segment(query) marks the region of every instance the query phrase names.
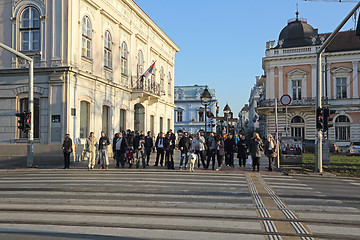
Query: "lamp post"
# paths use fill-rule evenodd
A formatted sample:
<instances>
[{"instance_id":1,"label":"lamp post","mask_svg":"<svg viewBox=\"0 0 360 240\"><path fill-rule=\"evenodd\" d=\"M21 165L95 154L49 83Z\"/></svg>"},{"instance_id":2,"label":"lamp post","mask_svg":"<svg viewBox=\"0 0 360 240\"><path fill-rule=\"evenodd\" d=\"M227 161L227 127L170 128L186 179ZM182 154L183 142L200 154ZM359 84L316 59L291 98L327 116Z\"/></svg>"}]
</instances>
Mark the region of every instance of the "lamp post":
<instances>
[{"instance_id":1,"label":"lamp post","mask_svg":"<svg viewBox=\"0 0 360 240\"><path fill-rule=\"evenodd\" d=\"M200 97L201 98L201 102L205 107L205 114L204 112L205 116L204 118L205 122L205 128L204 137L206 137L207 133L207 106L210 104L212 97L210 93L207 88L207 86L202 93Z\"/></svg>"},{"instance_id":2,"label":"lamp post","mask_svg":"<svg viewBox=\"0 0 360 240\"><path fill-rule=\"evenodd\" d=\"M228 120L228 115L231 111L231 109L227 103L225 107L224 107L223 111L226 116L226 124L227 122L226 129L226 134L228 134L228 123L229 125Z\"/></svg>"}]
</instances>

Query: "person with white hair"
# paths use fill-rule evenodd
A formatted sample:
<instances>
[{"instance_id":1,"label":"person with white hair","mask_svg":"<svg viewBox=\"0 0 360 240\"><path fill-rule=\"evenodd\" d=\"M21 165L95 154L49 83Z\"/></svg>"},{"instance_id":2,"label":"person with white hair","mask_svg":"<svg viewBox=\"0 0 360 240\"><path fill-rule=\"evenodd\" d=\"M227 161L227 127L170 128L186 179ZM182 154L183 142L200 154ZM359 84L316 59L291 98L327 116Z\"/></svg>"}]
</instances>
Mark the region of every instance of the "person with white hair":
<instances>
[{"instance_id":1,"label":"person with white hair","mask_svg":"<svg viewBox=\"0 0 360 240\"><path fill-rule=\"evenodd\" d=\"M269 160L269 164L268 169L270 171L272 171L273 163L276 156L277 158L277 148L276 141L274 140L272 135L270 134L267 139L264 146L264 152L266 156L267 156Z\"/></svg>"}]
</instances>

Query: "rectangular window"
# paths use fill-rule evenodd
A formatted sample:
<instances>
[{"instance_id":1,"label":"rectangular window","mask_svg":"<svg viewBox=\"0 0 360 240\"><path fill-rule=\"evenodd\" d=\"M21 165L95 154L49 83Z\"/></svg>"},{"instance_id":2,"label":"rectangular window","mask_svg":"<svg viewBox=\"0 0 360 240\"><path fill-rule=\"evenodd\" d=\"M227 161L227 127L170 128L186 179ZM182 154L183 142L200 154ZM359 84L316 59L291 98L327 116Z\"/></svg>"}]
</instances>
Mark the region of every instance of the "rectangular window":
<instances>
[{"instance_id":1,"label":"rectangular window","mask_svg":"<svg viewBox=\"0 0 360 240\"><path fill-rule=\"evenodd\" d=\"M301 100L302 95L301 92L301 80L293 80L292 82L292 86L293 100Z\"/></svg>"},{"instance_id":2,"label":"rectangular window","mask_svg":"<svg viewBox=\"0 0 360 240\"><path fill-rule=\"evenodd\" d=\"M169 119L167 119L168 130L172 129L171 128L171 120Z\"/></svg>"},{"instance_id":3,"label":"rectangular window","mask_svg":"<svg viewBox=\"0 0 360 240\"><path fill-rule=\"evenodd\" d=\"M183 112L182 111L178 111L177 114L177 122L182 122L183 120Z\"/></svg>"},{"instance_id":4,"label":"rectangular window","mask_svg":"<svg viewBox=\"0 0 360 240\"><path fill-rule=\"evenodd\" d=\"M347 98L347 83L346 78L336 78L336 98Z\"/></svg>"},{"instance_id":5,"label":"rectangular window","mask_svg":"<svg viewBox=\"0 0 360 240\"><path fill-rule=\"evenodd\" d=\"M102 131L104 131L105 132L108 137L109 135L109 125L110 113L110 109L109 107L104 105L102 108Z\"/></svg>"},{"instance_id":6,"label":"rectangular window","mask_svg":"<svg viewBox=\"0 0 360 240\"><path fill-rule=\"evenodd\" d=\"M90 117L89 119L90 111L90 105L89 103L85 101L81 101L80 104L80 138L86 138L89 134L89 123Z\"/></svg>"},{"instance_id":7,"label":"rectangular window","mask_svg":"<svg viewBox=\"0 0 360 240\"><path fill-rule=\"evenodd\" d=\"M154 115L151 115L150 118L150 130L153 135L154 132Z\"/></svg>"},{"instance_id":8,"label":"rectangular window","mask_svg":"<svg viewBox=\"0 0 360 240\"><path fill-rule=\"evenodd\" d=\"M164 118L160 117L160 122L159 126L160 128L159 127L160 132L163 132L163 119Z\"/></svg>"},{"instance_id":9,"label":"rectangular window","mask_svg":"<svg viewBox=\"0 0 360 240\"><path fill-rule=\"evenodd\" d=\"M126 130L126 110L124 109L120 109L120 131Z\"/></svg>"},{"instance_id":10,"label":"rectangular window","mask_svg":"<svg viewBox=\"0 0 360 240\"><path fill-rule=\"evenodd\" d=\"M199 122L203 122L204 120L204 112L203 111L199 111L198 114L198 120Z\"/></svg>"}]
</instances>

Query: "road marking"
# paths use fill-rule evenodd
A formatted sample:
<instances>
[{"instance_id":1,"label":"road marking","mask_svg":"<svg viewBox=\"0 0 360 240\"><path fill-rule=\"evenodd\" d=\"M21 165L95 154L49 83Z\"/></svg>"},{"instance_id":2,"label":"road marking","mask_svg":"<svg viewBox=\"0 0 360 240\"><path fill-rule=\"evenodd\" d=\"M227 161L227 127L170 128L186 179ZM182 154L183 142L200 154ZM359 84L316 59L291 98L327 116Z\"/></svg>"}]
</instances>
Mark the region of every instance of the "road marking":
<instances>
[{"instance_id":1,"label":"road marking","mask_svg":"<svg viewBox=\"0 0 360 240\"><path fill-rule=\"evenodd\" d=\"M266 209L264 204L251 177L249 173L246 174L247 182L249 187L250 193L252 197L258 212L259 216L263 218L269 218L271 217L269 211ZM263 220L262 222L265 232L270 233L276 233L277 231L276 227L273 221L269 220ZM280 235L268 235L269 240L280 240L282 239Z\"/></svg>"},{"instance_id":2,"label":"road marking","mask_svg":"<svg viewBox=\"0 0 360 240\"><path fill-rule=\"evenodd\" d=\"M286 218L286 219L293 220L295 220L290 222L290 223L294 230L299 234L307 234L305 235L311 234L309 230L300 222L298 221L299 219L298 218L286 205L276 194L270 187L262 178L260 174L256 173L256 177L257 179L268 194L275 203L279 210L283 213ZM301 237L302 240L313 240L313 238L311 237ZM285 225L283 223L279 222L275 224L281 225Z\"/></svg>"}]
</instances>

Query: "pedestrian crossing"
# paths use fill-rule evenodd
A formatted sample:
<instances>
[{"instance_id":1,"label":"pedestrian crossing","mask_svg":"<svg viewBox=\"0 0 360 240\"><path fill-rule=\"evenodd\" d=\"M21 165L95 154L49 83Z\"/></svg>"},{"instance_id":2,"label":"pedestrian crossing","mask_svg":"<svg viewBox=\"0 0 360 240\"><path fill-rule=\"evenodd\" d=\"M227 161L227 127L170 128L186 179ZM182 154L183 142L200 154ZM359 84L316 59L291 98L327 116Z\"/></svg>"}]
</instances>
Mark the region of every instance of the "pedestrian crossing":
<instances>
[{"instance_id":1,"label":"pedestrian crossing","mask_svg":"<svg viewBox=\"0 0 360 240\"><path fill-rule=\"evenodd\" d=\"M121 238L136 239L312 239L329 237L324 230L330 226L320 222L338 211L327 207L341 207L342 201L328 198L324 207L324 199L307 199L298 196L302 194L307 195L313 188L293 177L276 174L259 174L243 172L234 173L212 172L204 172L158 171L154 170L140 171L129 170L87 171L72 169L70 171L50 170L18 170L0 172L0 239L6 239L8 235L22 237L30 234L38 239L47 239L66 236L70 239L117 239ZM353 225L341 225L347 229L354 229L358 212L354 211L351 216L344 217L344 221L353 220ZM320 217L310 210L316 207ZM338 236L339 232L331 234Z\"/></svg>"}]
</instances>

